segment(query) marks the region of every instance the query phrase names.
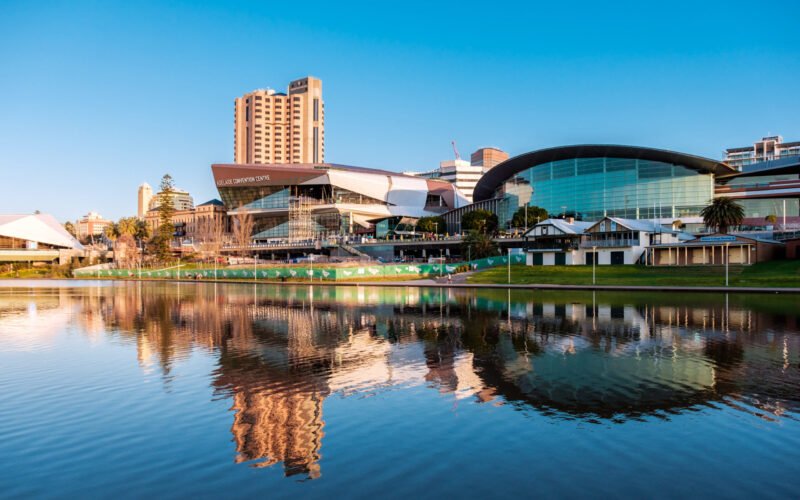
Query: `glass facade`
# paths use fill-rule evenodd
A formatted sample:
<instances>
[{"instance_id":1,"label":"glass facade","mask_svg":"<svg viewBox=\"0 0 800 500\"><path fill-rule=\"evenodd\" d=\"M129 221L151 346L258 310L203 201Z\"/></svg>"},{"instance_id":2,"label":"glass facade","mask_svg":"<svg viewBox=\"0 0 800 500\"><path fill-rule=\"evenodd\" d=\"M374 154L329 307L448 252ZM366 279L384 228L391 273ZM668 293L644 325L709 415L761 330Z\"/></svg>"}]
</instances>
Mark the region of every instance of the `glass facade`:
<instances>
[{"instance_id":1,"label":"glass facade","mask_svg":"<svg viewBox=\"0 0 800 500\"><path fill-rule=\"evenodd\" d=\"M529 204L545 208L550 214L572 213L584 220L595 220L609 216L637 219L696 217L714 196L714 178L712 174L704 174L683 166L655 161L626 158L603 157L599 158L580 158L554 161L534 166L519 173L522 182L530 185L534 191ZM503 189L516 181L510 180Z\"/></svg>"}]
</instances>

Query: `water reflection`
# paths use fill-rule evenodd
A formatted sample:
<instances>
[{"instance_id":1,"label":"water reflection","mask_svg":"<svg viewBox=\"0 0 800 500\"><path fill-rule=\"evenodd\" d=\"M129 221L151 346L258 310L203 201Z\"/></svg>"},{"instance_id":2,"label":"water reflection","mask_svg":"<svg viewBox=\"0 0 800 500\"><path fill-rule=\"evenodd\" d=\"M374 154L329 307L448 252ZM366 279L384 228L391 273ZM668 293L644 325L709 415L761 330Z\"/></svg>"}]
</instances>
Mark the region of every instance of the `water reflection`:
<instances>
[{"instance_id":1,"label":"water reflection","mask_svg":"<svg viewBox=\"0 0 800 500\"><path fill-rule=\"evenodd\" d=\"M410 386L428 387L443 396L477 403L508 404L552 418L622 423L652 417L669 419L671 415L722 403L770 420L792 417L798 410L800 318L791 296L630 295L609 293L560 293L426 289L408 288L120 283L79 287L0 288L0 350L46 348L65 324L93 338L101 336L133 346L141 369L169 380L175 367L199 350L212 354L218 362L211 376L213 397L231 400L231 433L238 462L263 467L280 464L287 476L319 478L325 428L325 399L332 395L363 396Z\"/></svg>"}]
</instances>

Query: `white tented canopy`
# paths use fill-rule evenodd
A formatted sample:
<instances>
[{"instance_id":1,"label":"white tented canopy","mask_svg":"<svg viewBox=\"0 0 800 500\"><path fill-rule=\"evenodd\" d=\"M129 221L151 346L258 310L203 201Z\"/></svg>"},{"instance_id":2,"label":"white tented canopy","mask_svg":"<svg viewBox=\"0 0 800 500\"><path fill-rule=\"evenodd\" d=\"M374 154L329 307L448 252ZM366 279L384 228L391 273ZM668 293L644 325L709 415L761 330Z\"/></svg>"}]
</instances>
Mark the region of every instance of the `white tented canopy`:
<instances>
[{"instance_id":1,"label":"white tented canopy","mask_svg":"<svg viewBox=\"0 0 800 500\"><path fill-rule=\"evenodd\" d=\"M71 235L65 229L55 218L48 214L34 214L32 215L0 215L0 236L35 242L70 249L83 249L82 245Z\"/></svg>"}]
</instances>

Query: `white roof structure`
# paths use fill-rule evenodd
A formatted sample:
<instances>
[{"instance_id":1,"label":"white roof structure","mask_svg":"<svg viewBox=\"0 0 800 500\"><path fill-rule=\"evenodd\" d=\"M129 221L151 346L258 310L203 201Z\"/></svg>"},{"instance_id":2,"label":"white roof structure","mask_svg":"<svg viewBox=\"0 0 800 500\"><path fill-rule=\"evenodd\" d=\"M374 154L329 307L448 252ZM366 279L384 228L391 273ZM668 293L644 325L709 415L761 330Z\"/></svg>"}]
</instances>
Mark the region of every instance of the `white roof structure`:
<instances>
[{"instance_id":1,"label":"white roof structure","mask_svg":"<svg viewBox=\"0 0 800 500\"><path fill-rule=\"evenodd\" d=\"M603 220L608 220L613 221L620 225L633 231L640 231L652 233L667 233L676 234L680 232L677 231L650 220L642 219L627 219L615 217L606 217L602 220L592 224L592 226L599 224Z\"/></svg>"},{"instance_id":2,"label":"white roof structure","mask_svg":"<svg viewBox=\"0 0 800 500\"><path fill-rule=\"evenodd\" d=\"M13 214L11 215L0 215L0 236L35 242L67 249L84 249L79 241L67 232L64 228L51 214Z\"/></svg>"},{"instance_id":3,"label":"white roof structure","mask_svg":"<svg viewBox=\"0 0 800 500\"><path fill-rule=\"evenodd\" d=\"M550 225L555 227L565 234L582 234L590 227L595 224L593 222L575 221L571 222L571 223L563 219L551 219L553 218L541 221L531 228L525 235L530 235L538 225L539 227L543 226Z\"/></svg>"}]
</instances>

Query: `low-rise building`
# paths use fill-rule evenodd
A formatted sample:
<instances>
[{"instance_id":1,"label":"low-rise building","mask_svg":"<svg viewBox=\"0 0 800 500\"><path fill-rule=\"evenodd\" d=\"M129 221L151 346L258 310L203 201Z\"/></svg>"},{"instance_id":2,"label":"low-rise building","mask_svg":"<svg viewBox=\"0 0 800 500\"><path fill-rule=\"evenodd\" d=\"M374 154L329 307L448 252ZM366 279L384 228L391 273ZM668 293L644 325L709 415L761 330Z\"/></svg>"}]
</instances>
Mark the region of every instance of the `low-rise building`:
<instances>
[{"instance_id":1,"label":"low-rise building","mask_svg":"<svg viewBox=\"0 0 800 500\"><path fill-rule=\"evenodd\" d=\"M103 218L98 212L91 211L76 222L75 226L78 239L84 240L85 238L102 236L107 226L113 224L113 221Z\"/></svg>"},{"instance_id":2,"label":"low-rise building","mask_svg":"<svg viewBox=\"0 0 800 500\"><path fill-rule=\"evenodd\" d=\"M784 245L780 242L758 238L716 233L717 234L704 235L691 240L653 245L647 249L646 261L648 265L661 266L719 265L731 264L745 265L772 260L784 254Z\"/></svg>"},{"instance_id":3,"label":"low-rise building","mask_svg":"<svg viewBox=\"0 0 800 500\"><path fill-rule=\"evenodd\" d=\"M527 252L527 265L567 265L582 264L581 243L585 235L585 231L593 224L590 222L576 221L572 219L547 219L538 223L526 233L525 237Z\"/></svg>"},{"instance_id":4,"label":"low-rise building","mask_svg":"<svg viewBox=\"0 0 800 500\"><path fill-rule=\"evenodd\" d=\"M692 239L689 235L652 221L605 217L597 222L585 222L568 219L548 219L537 224L525 234L528 265L615 265L645 263L645 249L652 245L666 243L677 243L683 240Z\"/></svg>"},{"instance_id":5,"label":"low-rise building","mask_svg":"<svg viewBox=\"0 0 800 500\"><path fill-rule=\"evenodd\" d=\"M187 210L176 210L172 216L172 222L175 228L174 234L176 238L192 240L201 237L201 233L207 233L218 225L222 234L227 236L231 230L230 218L223 203L216 198ZM147 213L145 220L152 233L156 232L160 225L160 212L155 208Z\"/></svg>"}]
</instances>

